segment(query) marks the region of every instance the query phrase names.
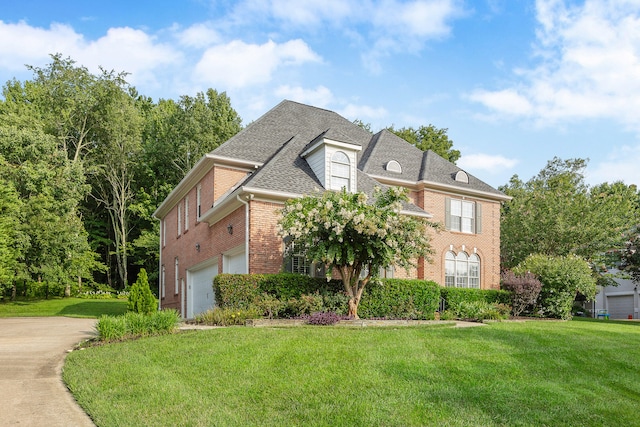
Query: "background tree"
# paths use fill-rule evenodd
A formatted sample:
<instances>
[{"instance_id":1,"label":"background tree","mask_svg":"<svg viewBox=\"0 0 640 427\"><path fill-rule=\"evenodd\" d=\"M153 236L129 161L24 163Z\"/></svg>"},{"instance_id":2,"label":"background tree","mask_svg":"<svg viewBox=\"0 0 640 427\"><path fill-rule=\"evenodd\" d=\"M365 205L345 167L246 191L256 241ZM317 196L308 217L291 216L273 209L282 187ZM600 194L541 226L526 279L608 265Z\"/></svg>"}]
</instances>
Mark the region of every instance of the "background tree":
<instances>
[{"instance_id":1,"label":"background tree","mask_svg":"<svg viewBox=\"0 0 640 427\"><path fill-rule=\"evenodd\" d=\"M287 250L305 254L308 260L330 266L329 275L334 268L340 276L349 299L349 315L358 319L358 306L365 286L381 269L392 265L407 268L414 266L419 257L425 257L431 254L427 227L432 224L421 218L400 213L403 201L407 201L406 191L392 187L383 192L378 188L371 202L364 193L354 193L327 191L320 195L290 200L285 204L279 224L283 235L288 243Z\"/></svg>"},{"instance_id":2,"label":"background tree","mask_svg":"<svg viewBox=\"0 0 640 427\"><path fill-rule=\"evenodd\" d=\"M432 150L450 162L455 164L461 155L460 151L453 149L453 142L447 135L448 128L437 128L431 124L427 126L421 126L417 129L410 127L396 129L392 126L387 129L407 141L418 148L423 151Z\"/></svg>"},{"instance_id":3,"label":"background tree","mask_svg":"<svg viewBox=\"0 0 640 427\"><path fill-rule=\"evenodd\" d=\"M596 262L606 251L622 247L624 231L630 229L638 216L637 190L635 186L627 186L620 182L589 187L585 182L583 172L587 162L582 159L562 160L554 157L538 175L525 183L514 175L509 184L500 188L506 194L513 197L512 201L505 202L502 209L501 232L502 268L513 268L531 254L555 256L577 255L590 262Z\"/></svg>"},{"instance_id":4,"label":"background tree","mask_svg":"<svg viewBox=\"0 0 640 427\"><path fill-rule=\"evenodd\" d=\"M620 253L621 263L620 268L629 274L634 282L640 283L640 225L636 225L627 235L625 246Z\"/></svg>"}]
</instances>

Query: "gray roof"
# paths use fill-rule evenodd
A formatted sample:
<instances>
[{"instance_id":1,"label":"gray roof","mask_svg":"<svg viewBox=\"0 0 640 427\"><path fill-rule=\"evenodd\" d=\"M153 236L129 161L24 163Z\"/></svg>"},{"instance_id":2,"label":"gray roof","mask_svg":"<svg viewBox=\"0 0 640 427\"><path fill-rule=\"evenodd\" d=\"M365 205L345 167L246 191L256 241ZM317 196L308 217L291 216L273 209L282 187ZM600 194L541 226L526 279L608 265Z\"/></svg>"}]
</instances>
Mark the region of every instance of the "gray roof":
<instances>
[{"instance_id":1,"label":"gray roof","mask_svg":"<svg viewBox=\"0 0 640 427\"><path fill-rule=\"evenodd\" d=\"M320 138L326 138L362 147L359 157L358 190L371 194L378 182L369 176L408 181L440 184L466 191L476 191L500 196L504 194L469 174L469 183L455 181L455 174L462 169L431 151L423 152L386 129L374 135L334 112L290 101L285 100L216 149L211 154L223 157L254 162L262 165L247 178L242 185L266 190L297 194L310 194L323 187L301 154ZM401 165L402 173L397 173L387 170L386 165L391 160L395 160Z\"/></svg>"}]
</instances>

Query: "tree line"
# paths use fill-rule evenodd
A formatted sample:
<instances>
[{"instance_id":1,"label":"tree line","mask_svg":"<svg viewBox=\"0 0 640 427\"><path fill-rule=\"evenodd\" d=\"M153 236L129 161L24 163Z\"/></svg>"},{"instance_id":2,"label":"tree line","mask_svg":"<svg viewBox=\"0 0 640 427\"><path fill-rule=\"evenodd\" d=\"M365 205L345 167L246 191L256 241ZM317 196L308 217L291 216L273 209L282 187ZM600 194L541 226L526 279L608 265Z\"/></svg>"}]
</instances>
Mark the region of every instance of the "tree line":
<instances>
[{"instance_id":1,"label":"tree line","mask_svg":"<svg viewBox=\"0 0 640 427\"><path fill-rule=\"evenodd\" d=\"M145 268L152 273L150 279L157 280L159 224L151 217L156 208L192 166L193 162L241 130L241 120L226 94L210 89L193 97L183 95L178 101L161 99L157 102L139 93L126 80L126 74L103 70L96 75L57 54L46 67L28 67L33 73L33 78L22 83L14 79L4 84L0 104L0 285L15 297L16 285L24 281L64 283L67 295L74 286L105 284L114 289L124 289L138 269Z\"/></svg>"},{"instance_id":2,"label":"tree line","mask_svg":"<svg viewBox=\"0 0 640 427\"><path fill-rule=\"evenodd\" d=\"M151 284L158 279L159 223L152 218L152 213L199 159L241 130L241 120L227 95L212 89L175 100L154 100L141 94L126 81L127 74L102 69L97 75L58 54L44 67L28 67L33 73L32 79L22 82L11 80L3 86L0 104L0 294L15 297L18 284L27 282L64 284L68 295L74 288L107 286L114 289L125 289L140 268L146 268ZM533 253L558 256L575 255L589 262L595 273L619 259L636 266L640 199L637 187L619 182L590 186L584 180L585 159L555 159L526 183L516 176L499 189L514 198L502 206L502 269L512 269ZM389 130L423 150L431 149L454 163L461 156L444 130L430 125ZM357 124L369 130L370 126L356 119Z\"/></svg>"}]
</instances>

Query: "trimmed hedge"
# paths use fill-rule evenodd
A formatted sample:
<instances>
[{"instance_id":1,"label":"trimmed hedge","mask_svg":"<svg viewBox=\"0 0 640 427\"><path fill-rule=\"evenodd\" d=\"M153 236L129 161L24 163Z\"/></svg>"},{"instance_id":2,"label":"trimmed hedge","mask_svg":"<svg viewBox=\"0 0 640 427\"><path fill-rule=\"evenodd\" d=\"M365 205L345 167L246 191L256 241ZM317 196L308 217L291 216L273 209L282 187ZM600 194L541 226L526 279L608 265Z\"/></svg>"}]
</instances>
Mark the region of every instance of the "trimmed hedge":
<instances>
[{"instance_id":1,"label":"trimmed hedge","mask_svg":"<svg viewBox=\"0 0 640 427\"><path fill-rule=\"evenodd\" d=\"M364 318L420 319L433 319L438 308L441 288L438 284L432 281L401 279L385 279L377 281L371 281L365 288L357 313Z\"/></svg>"},{"instance_id":2,"label":"trimmed hedge","mask_svg":"<svg viewBox=\"0 0 640 427\"><path fill-rule=\"evenodd\" d=\"M442 287L440 290L440 294L445 303L444 310L448 309L451 307L460 305L461 303L474 302L485 302L493 305L493 303L511 305L511 293L504 290L488 290L468 288L462 288Z\"/></svg>"},{"instance_id":3,"label":"trimmed hedge","mask_svg":"<svg viewBox=\"0 0 640 427\"><path fill-rule=\"evenodd\" d=\"M222 308L243 309L266 305L265 295L278 299L279 305L269 299L270 312L274 315L297 316L303 314L311 314L314 308L339 314L347 308L342 282L338 280L328 280L321 278L314 278L297 274L283 273L279 274L230 275L221 273L214 280L214 291L217 304ZM363 317L376 318L428 319L433 319L438 307L441 287L434 282L418 280L385 279L377 282L371 281L365 289L359 308L359 315Z\"/></svg>"}]
</instances>

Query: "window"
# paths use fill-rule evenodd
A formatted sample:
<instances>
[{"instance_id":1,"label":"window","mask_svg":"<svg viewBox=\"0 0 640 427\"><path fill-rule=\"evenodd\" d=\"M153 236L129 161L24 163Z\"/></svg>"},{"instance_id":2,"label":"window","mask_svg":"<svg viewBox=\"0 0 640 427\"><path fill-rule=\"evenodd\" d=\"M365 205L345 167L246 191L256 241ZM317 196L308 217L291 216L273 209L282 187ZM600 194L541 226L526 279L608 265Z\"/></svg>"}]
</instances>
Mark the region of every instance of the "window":
<instances>
[{"instance_id":1,"label":"window","mask_svg":"<svg viewBox=\"0 0 640 427\"><path fill-rule=\"evenodd\" d=\"M200 183L197 187L196 197L197 199L197 220L199 220L201 216L201 187Z\"/></svg>"},{"instance_id":2,"label":"window","mask_svg":"<svg viewBox=\"0 0 640 427\"><path fill-rule=\"evenodd\" d=\"M175 294L177 295L179 292L179 260L177 256L175 259L175 270L174 274L175 280L174 279Z\"/></svg>"},{"instance_id":3,"label":"window","mask_svg":"<svg viewBox=\"0 0 640 427\"><path fill-rule=\"evenodd\" d=\"M188 230L189 226L189 198L187 195L184 200L185 207L184 208L184 228L185 232Z\"/></svg>"},{"instance_id":4,"label":"window","mask_svg":"<svg viewBox=\"0 0 640 427\"><path fill-rule=\"evenodd\" d=\"M338 190L345 188L349 191L350 189L350 161L347 155L341 151L337 151L332 155L331 162L331 189Z\"/></svg>"},{"instance_id":5,"label":"window","mask_svg":"<svg viewBox=\"0 0 640 427\"><path fill-rule=\"evenodd\" d=\"M294 246L292 246L286 250L290 255L285 257L285 270L292 273L307 275L313 277L324 277L326 269L324 265L320 263L312 263L303 255L305 254L296 251Z\"/></svg>"},{"instance_id":6,"label":"window","mask_svg":"<svg viewBox=\"0 0 640 427\"><path fill-rule=\"evenodd\" d=\"M165 267L166 266L162 265L161 272L161 298L165 298L165 275Z\"/></svg>"},{"instance_id":7,"label":"window","mask_svg":"<svg viewBox=\"0 0 640 427\"><path fill-rule=\"evenodd\" d=\"M182 204L178 204L177 209L177 235L180 236L182 232Z\"/></svg>"},{"instance_id":8,"label":"window","mask_svg":"<svg viewBox=\"0 0 640 427\"><path fill-rule=\"evenodd\" d=\"M481 205L482 204L470 201L447 198L446 200L445 213L445 221L446 229L464 233L472 233L479 234L481 231Z\"/></svg>"},{"instance_id":9,"label":"window","mask_svg":"<svg viewBox=\"0 0 640 427\"><path fill-rule=\"evenodd\" d=\"M468 255L464 252L456 254L450 251L445 254L445 287L473 288L480 288L480 259L476 254Z\"/></svg>"}]
</instances>

